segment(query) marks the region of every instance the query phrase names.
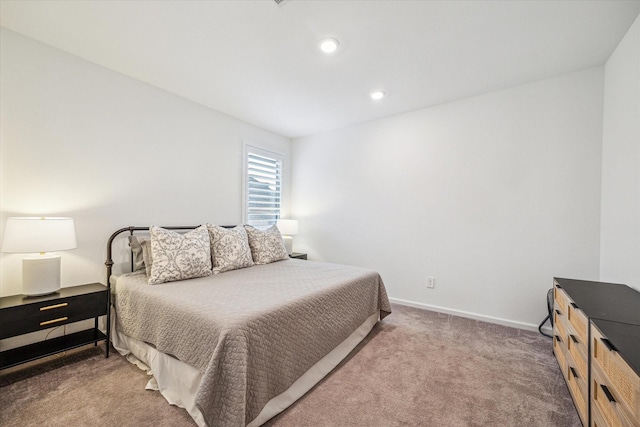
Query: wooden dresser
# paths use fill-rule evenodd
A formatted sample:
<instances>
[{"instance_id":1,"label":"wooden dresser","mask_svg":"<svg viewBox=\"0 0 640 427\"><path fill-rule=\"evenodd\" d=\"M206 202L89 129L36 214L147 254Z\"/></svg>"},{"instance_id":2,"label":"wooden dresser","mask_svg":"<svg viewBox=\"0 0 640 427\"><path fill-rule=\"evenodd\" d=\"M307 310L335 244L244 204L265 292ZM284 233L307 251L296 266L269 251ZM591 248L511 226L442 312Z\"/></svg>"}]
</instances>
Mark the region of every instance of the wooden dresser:
<instances>
[{"instance_id":1,"label":"wooden dresser","mask_svg":"<svg viewBox=\"0 0 640 427\"><path fill-rule=\"evenodd\" d=\"M640 293L626 285L558 278L554 278L554 314L553 349L583 425L595 427L617 426L624 427L640 427Z\"/></svg>"}]
</instances>

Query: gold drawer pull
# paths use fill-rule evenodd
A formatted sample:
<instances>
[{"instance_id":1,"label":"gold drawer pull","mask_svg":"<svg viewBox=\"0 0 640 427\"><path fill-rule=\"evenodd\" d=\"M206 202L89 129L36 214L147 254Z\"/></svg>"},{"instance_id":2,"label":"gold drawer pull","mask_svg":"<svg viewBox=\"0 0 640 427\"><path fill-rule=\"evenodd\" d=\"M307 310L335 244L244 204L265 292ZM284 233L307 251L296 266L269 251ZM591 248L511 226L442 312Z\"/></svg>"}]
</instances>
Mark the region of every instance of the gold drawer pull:
<instances>
[{"instance_id":1,"label":"gold drawer pull","mask_svg":"<svg viewBox=\"0 0 640 427\"><path fill-rule=\"evenodd\" d=\"M40 326L43 326L51 324L68 320L68 317L62 317L60 318L42 322L40 322Z\"/></svg>"},{"instance_id":2,"label":"gold drawer pull","mask_svg":"<svg viewBox=\"0 0 640 427\"><path fill-rule=\"evenodd\" d=\"M68 303L61 303L59 304L53 305L40 308L40 311L45 311L47 310L59 308L68 306Z\"/></svg>"}]
</instances>

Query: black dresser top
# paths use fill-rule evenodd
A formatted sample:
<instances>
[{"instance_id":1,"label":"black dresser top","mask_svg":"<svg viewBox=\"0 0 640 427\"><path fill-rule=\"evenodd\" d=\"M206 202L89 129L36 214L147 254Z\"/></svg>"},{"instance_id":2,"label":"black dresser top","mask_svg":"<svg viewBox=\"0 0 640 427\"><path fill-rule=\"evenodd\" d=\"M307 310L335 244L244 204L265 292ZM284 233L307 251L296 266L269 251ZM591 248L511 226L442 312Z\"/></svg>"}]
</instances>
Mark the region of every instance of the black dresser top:
<instances>
[{"instance_id":1,"label":"black dresser top","mask_svg":"<svg viewBox=\"0 0 640 427\"><path fill-rule=\"evenodd\" d=\"M594 318L632 324L636 324L640 325L640 293L627 285L601 282L559 278L553 278L562 289L564 289L578 307L590 318Z\"/></svg>"},{"instance_id":2,"label":"black dresser top","mask_svg":"<svg viewBox=\"0 0 640 427\"><path fill-rule=\"evenodd\" d=\"M613 321L591 318L592 322L617 350L622 358L626 361L633 370L640 376L640 325L636 324L635 325Z\"/></svg>"}]
</instances>

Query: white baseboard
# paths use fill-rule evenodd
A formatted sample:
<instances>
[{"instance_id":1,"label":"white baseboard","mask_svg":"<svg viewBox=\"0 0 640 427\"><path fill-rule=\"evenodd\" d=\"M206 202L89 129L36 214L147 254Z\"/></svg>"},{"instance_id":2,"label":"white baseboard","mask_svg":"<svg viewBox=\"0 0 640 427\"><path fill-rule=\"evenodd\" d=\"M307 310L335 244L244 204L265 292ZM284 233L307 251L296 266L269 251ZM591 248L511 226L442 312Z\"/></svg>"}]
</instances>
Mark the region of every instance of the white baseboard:
<instances>
[{"instance_id":1,"label":"white baseboard","mask_svg":"<svg viewBox=\"0 0 640 427\"><path fill-rule=\"evenodd\" d=\"M476 313L442 307L395 298L389 298L390 302L398 304L426 310L468 318L520 329L538 332L538 325L489 316L483 315ZM547 326L542 328L546 333L551 334L551 328Z\"/></svg>"}]
</instances>

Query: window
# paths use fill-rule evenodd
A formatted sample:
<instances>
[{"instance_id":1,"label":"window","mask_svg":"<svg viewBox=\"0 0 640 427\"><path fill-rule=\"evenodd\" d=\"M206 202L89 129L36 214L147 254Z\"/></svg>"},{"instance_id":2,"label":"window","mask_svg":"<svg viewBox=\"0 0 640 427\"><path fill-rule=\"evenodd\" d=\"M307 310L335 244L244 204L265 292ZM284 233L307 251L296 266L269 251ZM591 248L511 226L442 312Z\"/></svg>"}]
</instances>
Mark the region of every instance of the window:
<instances>
[{"instance_id":1,"label":"window","mask_svg":"<svg viewBox=\"0 0 640 427\"><path fill-rule=\"evenodd\" d=\"M274 153L246 145L245 152L245 182L244 215L246 223L255 227L264 228L274 224L280 217L282 194L282 176L283 158L281 154Z\"/></svg>"}]
</instances>

